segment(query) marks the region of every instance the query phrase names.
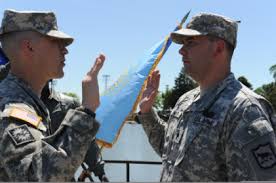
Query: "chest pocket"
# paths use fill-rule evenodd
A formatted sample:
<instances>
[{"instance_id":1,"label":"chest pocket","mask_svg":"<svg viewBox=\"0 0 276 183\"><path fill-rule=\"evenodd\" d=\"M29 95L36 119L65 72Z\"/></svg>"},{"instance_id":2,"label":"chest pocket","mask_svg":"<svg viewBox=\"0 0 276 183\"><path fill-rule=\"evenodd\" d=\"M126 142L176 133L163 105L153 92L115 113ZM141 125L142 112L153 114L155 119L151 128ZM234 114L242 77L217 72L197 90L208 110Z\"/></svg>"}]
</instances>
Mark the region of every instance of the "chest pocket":
<instances>
[{"instance_id":1,"label":"chest pocket","mask_svg":"<svg viewBox=\"0 0 276 183\"><path fill-rule=\"evenodd\" d=\"M189 159L190 162L192 157L196 161L203 161L207 159L214 159L211 157L216 153L207 153L212 151L216 151L218 142L220 137L219 137L222 125L218 122L223 121L216 116L209 116L201 112L191 112L185 115L188 116L183 118L184 122L177 128L181 137L177 136L177 131L174 139L175 147L179 150L174 154L175 162L176 166L180 164L186 155Z\"/></svg>"},{"instance_id":2,"label":"chest pocket","mask_svg":"<svg viewBox=\"0 0 276 183\"><path fill-rule=\"evenodd\" d=\"M181 119L182 119L182 113L183 112L175 110L177 111L173 111L171 115L170 115L168 128L167 129L165 137L164 150L164 154L163 152L162 158L163 160L167 160L168 159L167 155L171 152L171 150L173 143L173 138L175 138L174 135L177 130L178 124L179 124Z\"/></svg>"}]
</instances>

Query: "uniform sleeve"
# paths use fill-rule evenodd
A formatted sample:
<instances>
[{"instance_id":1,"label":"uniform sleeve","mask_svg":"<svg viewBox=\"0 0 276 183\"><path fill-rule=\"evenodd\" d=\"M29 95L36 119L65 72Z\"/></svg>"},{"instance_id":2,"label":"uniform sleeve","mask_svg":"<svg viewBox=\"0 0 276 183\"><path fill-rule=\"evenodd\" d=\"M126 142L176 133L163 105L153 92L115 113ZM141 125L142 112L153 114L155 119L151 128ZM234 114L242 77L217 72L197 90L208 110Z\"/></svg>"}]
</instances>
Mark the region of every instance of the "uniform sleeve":
<instances>
[{"instance_id":1,"label":"uniform sleeve","mask_svg":"<svg viewBox=\"0 0 276 183\"><path fill-rule=\"evenodd\" d=\"M235 120L229 122L236 125L232 130L226 145L226 163L228 175L228 181L239 181L243 180L258 181L263 181L276 180L276 146L275 129L273 129L271 121L260 107L256 105L251 105L247 107L238 115L230 117ZM231 131L231 127L230 129L227 131Z\"/></svg>"},{"instance_id":2,"label":"uniform sleeve","mask_svg":"<svg viewBox=\"0 0 276 183\"><path fill-rule=\"evenodd\" d=\"M0 167L5 171L8 176L10 181L70 181L78 167L82 162L89 146L99 127L99 123L87 114L80 111L70 109L61 124L61 127L52 135L47 137L43 137L43 133L39 130L21 120L10 117L2 117L0 124Z\"/></svg>"},{"instance_id":3,"label":"uniform sleeve","mask_svg":"<svg viewBox=\"0 0 276 183\"><path fill-rule=\"evenodd\" d=\"M139 113L138 118L142 125L146 134L148 137L150 143L159 156L161 156L163 151L164 141L165 136L166 124L161 118L159 118L158 114L152 109L150 113L140 114Z\"/></svg>"}]
</instances>

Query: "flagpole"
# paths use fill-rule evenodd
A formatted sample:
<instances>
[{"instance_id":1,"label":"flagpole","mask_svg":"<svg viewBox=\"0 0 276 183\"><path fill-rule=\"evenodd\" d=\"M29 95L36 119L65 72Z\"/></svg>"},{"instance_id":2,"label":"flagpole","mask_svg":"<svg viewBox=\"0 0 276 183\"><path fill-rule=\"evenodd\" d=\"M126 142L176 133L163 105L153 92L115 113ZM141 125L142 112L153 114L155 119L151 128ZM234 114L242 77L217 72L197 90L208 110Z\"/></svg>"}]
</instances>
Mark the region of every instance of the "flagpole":
<instances>
[{"instance_id":1,"label":"flagpole","mask_svg":"<svg viewBox=\"0 0 276 183\"><path fill-rule=\"evenodd\" d=\"M136 100L132 110L130 113L131 114L135 112L137 108L138 104L141 99L142 95L143 90L144 91L148 78L155 69L157 65L156 63L152 68L147 78L144 83L140 92ZM183 24L184 24L188 17L191 11L190 9L182 19L180 23L174 30L175 31L181 29ZM161 52L162 55L158 55L157 59L158 59L160 60L156 62L160 63L158 62L162 59L163 53L163 49ZM167 38L166 44L167 43L170 38ZM134 115L132 115L133 117L134 119ZM128 119L127 117L126 119Z\"/></svg>"}]
</instances>

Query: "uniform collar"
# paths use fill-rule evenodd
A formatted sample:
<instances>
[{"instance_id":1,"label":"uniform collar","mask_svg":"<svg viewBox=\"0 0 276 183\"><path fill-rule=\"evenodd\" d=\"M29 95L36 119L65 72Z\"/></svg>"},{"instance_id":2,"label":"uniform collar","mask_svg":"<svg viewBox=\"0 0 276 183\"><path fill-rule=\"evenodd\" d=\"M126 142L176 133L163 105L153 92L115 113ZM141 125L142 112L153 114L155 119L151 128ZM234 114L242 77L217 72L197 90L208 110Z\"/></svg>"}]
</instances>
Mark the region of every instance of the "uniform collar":
<instances>
[{"instance_id":1,"label":"uniform collar","mask_svg":"<svg viewBox=\"0 0 276 183\"><path fill-rule=\"evenodd\" d=\"M11 73L9 73L6 79L14 82L18 84L17 85L27 93L27 95L28 95L32 98L35 103L39 108L38 110L42 111L46 117L47 115L48 117L49 113L46 106L44 104L41 100L33 90L29 84L24 80Z\"/></svg>"},{"instance_id":2,"label":"uniform collar","mask_svg":"<svg viewBox=\"0 0 276 183\"><path fill-rule=\"evenodd\" d=\"M206 93L197 100L195 99L200 95L200 91L198 88L197 92L198 91L196 95L194 95L194 101L195 101L192 105L190 109L192 111L203 111L209 108L218 98L225 88L231 84L236 82L238 83L233 73L230 73L226 78L210 89L207 90Z\"/></svg>"},{"instance_id":3,"label":"uniform collar","mask_svg":"<svg viewBox=\"0 0 276 183\"><path fill-rule=\"evenodd\" d=\"M53 89L50 90L49 88L50 91L49 92L50 94L48 98L51 99L55 99L53 100L59 101L60 97L58 92Z\"/></svg>"}]
</instances>

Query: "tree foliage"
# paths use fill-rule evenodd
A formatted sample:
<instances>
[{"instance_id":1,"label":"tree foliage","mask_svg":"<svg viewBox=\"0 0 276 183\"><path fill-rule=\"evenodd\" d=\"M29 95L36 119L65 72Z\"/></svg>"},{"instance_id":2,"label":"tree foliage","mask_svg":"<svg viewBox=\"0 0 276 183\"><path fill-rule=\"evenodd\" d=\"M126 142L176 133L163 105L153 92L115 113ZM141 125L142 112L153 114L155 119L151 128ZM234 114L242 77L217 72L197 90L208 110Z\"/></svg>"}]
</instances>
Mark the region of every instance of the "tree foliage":
<instances>
[{"instance_id":1,"label":"tree foliage","mask_svg":"<svg viewBox=\"0 0 276 183\"><path fill-rule=\"evenodd\" d=\"M76 94L72 92L63 92L63 94L64 94L71 97L75 98L79 100L79 96Z\"/></svg>"},{"instance_id":2,"label":"tree foliage","mask_svg":"<svg viewBox=\"0 0 276 183\"><path fill-rule=\"evenodd\" d=\"M197 85L190 77L185 74L184 69L183 67L181 70L181 71L178 76L175 80L175 84L173 88L171 89L167 88L166 91L158 95L156 102L155 102L157 106L159 102L159 108L158 113L160 116L162 118L166 120L167 120L171 111L171 110L175 105L178 99L185 93L197 87Z\"/></svg>"},{"instance_id":3,"label":"tree foliage","mask_svg":"<svg viewBox=\"0 0 276 183\"><path fill-rule=\"evenodd\" d=\"M276 81L276 64L274 65L272 65L269 69L270 73L272 74L275 81Z\"/></svg>"},{"instance_id":4,"label":"tree foliage","mask_svg":"<svg viewBox=\"0 0 276 183\"><path fill-rule=\"evenodd\" d=\"M187 74L186 75L183 67L180 72L179 75L175 80L175 86L170 90L166 91L163 95L164 100L163 105L163 110L167 110L174 107L176 103L180 96L181 96L185 93L195 88L197 85Z\"/></svg>"},{"instance_id":5,"label":"tree foliage","mask_svg":"<svg viewBox=\"0 0 276 183\"><path fill-rule=\"evenodd\" d=\"M275 110L276 108L276 84L275 82L271 82L273 83L265 84L255 90L255 92L267 99L272 105L274 108Z\"/></svg>"},{"instance_id":6,"label":"tree foliage","mask_svg":"<svg viewBox=\"0 0 276 183\"><path fill-rule=\"evenodd\" d=\"M238 79L240 82L252 90L253 88L252 84L249 82L247 78L244 77L246 76L240 76Z\"/></svg>"}]
</instances>

